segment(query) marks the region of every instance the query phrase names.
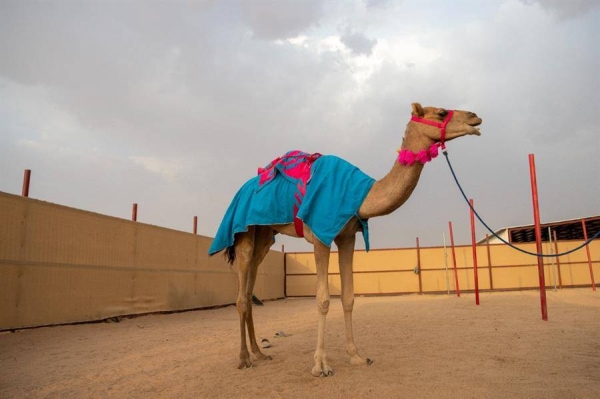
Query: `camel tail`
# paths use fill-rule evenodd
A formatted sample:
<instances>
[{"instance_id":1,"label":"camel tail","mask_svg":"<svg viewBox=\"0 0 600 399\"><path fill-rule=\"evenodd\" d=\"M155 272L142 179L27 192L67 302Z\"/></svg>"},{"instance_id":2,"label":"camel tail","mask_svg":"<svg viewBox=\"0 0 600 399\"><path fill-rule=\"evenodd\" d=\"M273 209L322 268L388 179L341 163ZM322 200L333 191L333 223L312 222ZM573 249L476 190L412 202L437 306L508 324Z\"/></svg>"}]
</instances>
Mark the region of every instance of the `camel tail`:
<instances>
[{"instance_id":1,"label":"camel tail","mask_svg":"<svg viewBox=\"0 0 600 399\"><path fill-rule=\"evenodd\" d=\"M236 257L235 251L235 247L233 245L231 246L226 248L223 255L227 260L227 262L231 265L233 265L234 262Z\"/></svg>"}]
</instances>

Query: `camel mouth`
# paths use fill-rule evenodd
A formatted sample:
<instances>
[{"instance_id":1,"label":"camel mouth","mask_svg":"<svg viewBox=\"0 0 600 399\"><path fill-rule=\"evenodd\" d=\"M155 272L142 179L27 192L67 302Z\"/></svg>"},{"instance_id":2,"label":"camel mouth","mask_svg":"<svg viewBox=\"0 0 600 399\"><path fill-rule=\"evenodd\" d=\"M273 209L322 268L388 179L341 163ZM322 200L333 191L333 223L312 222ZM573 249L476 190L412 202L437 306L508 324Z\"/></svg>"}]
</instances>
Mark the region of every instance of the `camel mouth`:
<instances>
[{"instance_id":1,"label":"camel mouth","mask_svg":"<svg viewBox=\"0 0 600 399\"><path fill-rule=\"evenodd\" d=\"M480 128L474 127L474 126L469 124L468 126L467 124L467 128L465 133L469 135L474 135L479 136L481 135Z\"/></svg>"},{"instance_id":2,"label":"camel mouth","mask_svg":"<svg viewBox=\"0 0 600 399\"><path fill-rule=\"evenodd\" d=\"M474 127L478 126L482 124L482 120L481 118L477 118L474 122L470 123L468 123L470 126Z\"/></svg>"}]
</instances>

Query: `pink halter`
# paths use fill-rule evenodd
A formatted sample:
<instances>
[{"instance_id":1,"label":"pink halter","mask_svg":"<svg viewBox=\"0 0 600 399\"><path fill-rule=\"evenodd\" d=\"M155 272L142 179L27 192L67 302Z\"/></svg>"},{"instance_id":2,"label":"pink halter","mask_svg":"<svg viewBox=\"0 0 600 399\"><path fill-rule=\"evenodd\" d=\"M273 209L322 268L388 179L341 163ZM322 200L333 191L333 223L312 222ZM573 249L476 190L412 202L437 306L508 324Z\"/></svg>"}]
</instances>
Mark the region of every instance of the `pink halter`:
<instances>
[{"instance_id":1,"label":"pink halter","mask_svg":"<svg viewBox=\"0 0 600 399\"><path fill-rule=\"evenodd\" d=\"M433 121L415 116L411 116L411 121L421 123L440 128L441 130L440 144L443 151L445 148L445 144L446 128L448 124L452 118L454 112L453 110L449 110L447 115L443 122L439 122Z\"/></svg>"},{"instance_id":2,"label":"pink halter","mask_svg":"<svg viewBox=\"0 0 600 399\"><path fill-rule=\"evenodd\" d=\"M398 162L402 165L407 166L412 166L416 162L420 162L421 164L425 164L438 156L438 151L440 147L445 151L445 144L446 128L452 117L454 111L449 110L447 115L443 122L437 122L415 116L411 116L411 121L421 123L440 128L441 134L440 142L432 144L430 148L426 150L422 150L416 153L406 149L399 150Z\"/></svg>"}]
</instances>

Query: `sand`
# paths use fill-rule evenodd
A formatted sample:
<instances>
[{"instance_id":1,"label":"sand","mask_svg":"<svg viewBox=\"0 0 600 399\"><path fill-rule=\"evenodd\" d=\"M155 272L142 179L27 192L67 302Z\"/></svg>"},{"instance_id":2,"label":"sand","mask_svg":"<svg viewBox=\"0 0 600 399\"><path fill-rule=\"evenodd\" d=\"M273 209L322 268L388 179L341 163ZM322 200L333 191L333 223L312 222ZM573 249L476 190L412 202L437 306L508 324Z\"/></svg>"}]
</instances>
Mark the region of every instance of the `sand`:
<instances>
[{"instance_id":1,"label":"sand","mask_svg":"<svg viewBox=\"0 0 600 399\"><path fill-rule=\"evenodd\" d=\"M355 333L360 354L374 359L374 365L356 367L348 364L344 344L344 323L340 301L334 297L329 314L326 335L328 356L335 373L333 377L317 378L310 375L316 336L317 313L314 298L299 298L268 302L262 307L254 307L258 335L270 340L272 347L265 350L274 360L256 362L256 368L236 370L238 355L238 317L235 307L124 319L119 322L61 326L0 333L0 398L155 398L269 397L278 398L552 398L600 398L600 293L587 288L548 292L549 322L541 321L539 292L533 291L481 294L481 306L475 306L474 294L429 296L357 297L355 307ZM281 329L292 336L275 339L274 334Z\"/></svg>"}]
</instances>

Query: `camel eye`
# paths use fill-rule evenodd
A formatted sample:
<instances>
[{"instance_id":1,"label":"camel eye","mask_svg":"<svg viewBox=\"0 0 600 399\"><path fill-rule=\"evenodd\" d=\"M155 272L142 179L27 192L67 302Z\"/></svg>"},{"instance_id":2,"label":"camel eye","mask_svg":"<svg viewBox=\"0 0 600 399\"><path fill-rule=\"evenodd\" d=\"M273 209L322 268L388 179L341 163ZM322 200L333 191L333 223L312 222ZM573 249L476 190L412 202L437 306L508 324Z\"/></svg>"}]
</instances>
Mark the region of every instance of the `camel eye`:
<instances>
[{"instance_id":1,"label":"camel eye","mask_svg":"<svg viewBox=\"0 0 600 399\"><path fill-rule=\"evenodd\" d=\"M439 110L438 113L439 116L443 117L447 116L448 113L449 112L443 109L441 110Z\"/></svg>"}]
</instances>

